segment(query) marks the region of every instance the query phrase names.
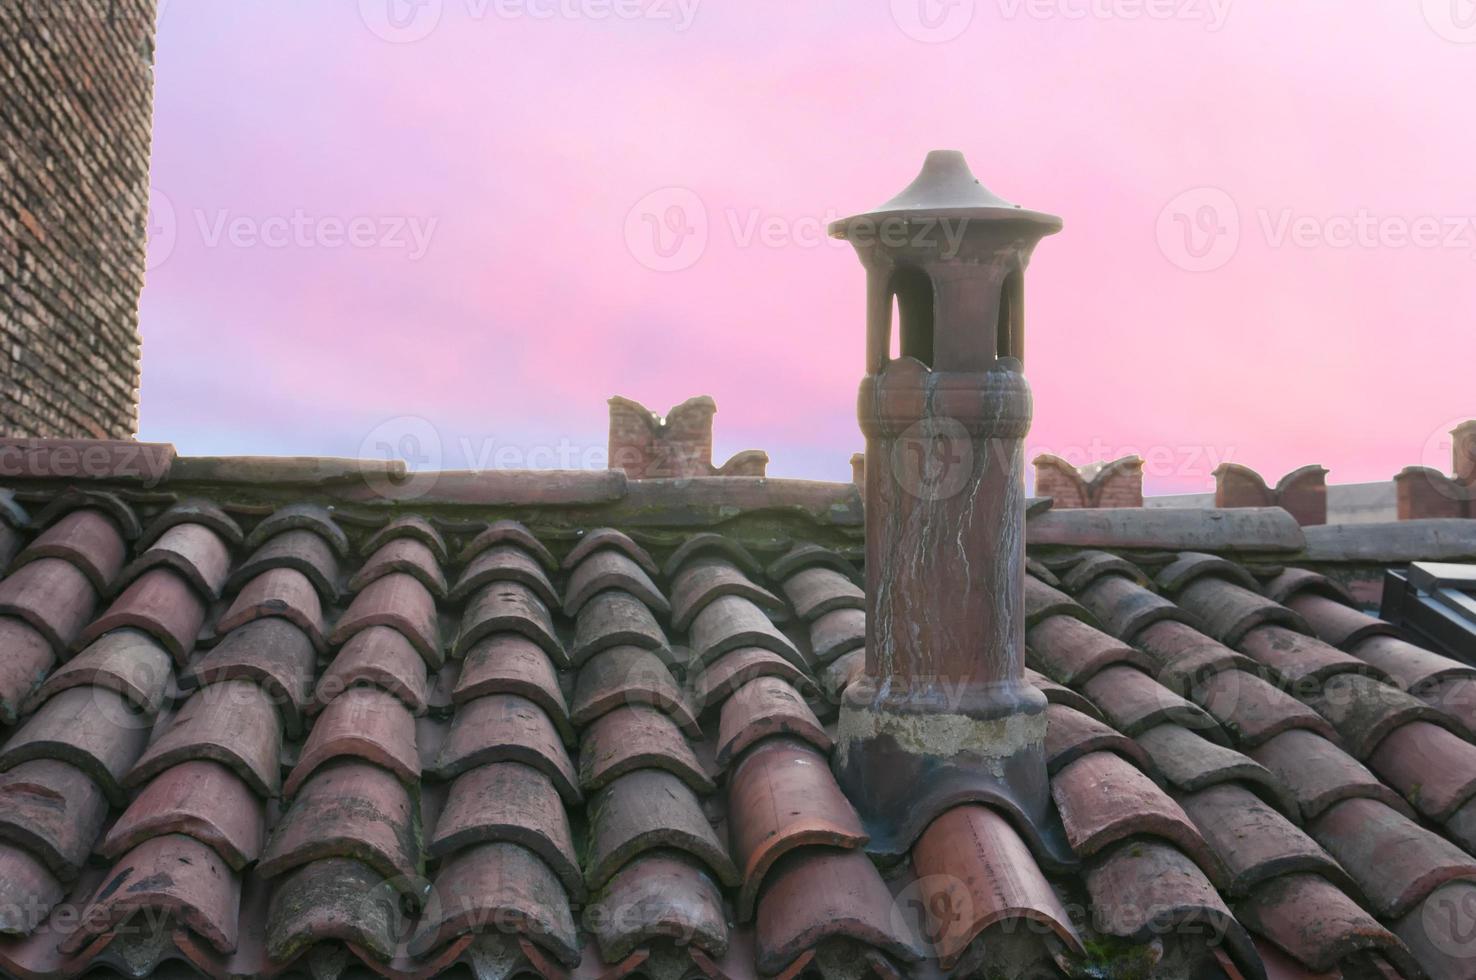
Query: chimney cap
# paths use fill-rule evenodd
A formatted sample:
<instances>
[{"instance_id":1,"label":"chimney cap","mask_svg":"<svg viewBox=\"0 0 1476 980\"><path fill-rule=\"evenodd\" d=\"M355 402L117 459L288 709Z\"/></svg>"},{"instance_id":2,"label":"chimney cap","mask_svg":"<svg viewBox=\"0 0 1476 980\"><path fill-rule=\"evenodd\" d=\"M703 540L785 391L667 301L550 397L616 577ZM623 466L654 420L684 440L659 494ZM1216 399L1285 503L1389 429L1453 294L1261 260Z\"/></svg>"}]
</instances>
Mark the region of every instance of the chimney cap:
<instances>
[{"instance_id":1,"label":"chimney cap","mask_svg":"<svg viewBox=\"0 0 1476 980\"><path fill-rule=\"evenodd\" d=\"M926 215L947 218L994 222L1019 222L1037 226L1043 234L1054 234L1062 229L1062 220L1056 216L1023 208L996 195L981 183L971 170L962 152L955 150L934 150L929 153L919 174L903 191L871 212L855 215L832 223L829 230L833 237L847 239L855 226L864 222L867 229L874 231L877 224L890 218L906 219Z\"/></svg>"}]
</instances>

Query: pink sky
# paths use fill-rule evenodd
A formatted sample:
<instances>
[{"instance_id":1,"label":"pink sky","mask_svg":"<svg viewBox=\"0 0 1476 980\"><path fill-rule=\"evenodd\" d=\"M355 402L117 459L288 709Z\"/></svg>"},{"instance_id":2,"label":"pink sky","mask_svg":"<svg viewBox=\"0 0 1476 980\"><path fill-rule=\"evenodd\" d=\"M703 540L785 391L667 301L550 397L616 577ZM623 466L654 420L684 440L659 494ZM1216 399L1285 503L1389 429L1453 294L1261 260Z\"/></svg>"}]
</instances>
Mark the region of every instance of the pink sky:
<instances>
[{"instance_id":1,"label":"pink sky","mask_svg":"<svg viewBox=\"0 0 1476 980\"><path fill-rule=\"evenodd\" d=\"M444 467L604 465L607 396L621 393L660 411L696 393L716 397L716 454L767 449L771 475L848 480L863 349L863 271L849 248L818 236L824 221L876 205L908 183L931 147L960 148L995 193L1065 218L1066 231L1040 245L1027 282L1026 365L1037 407L1028 449L1087 457L1144 454L1150 493L1211 489L1213 465L1229 457L1274 479L1306 462L1327 465L1332 483L1385 479L1409 463L1450 466L1443 430L1476 413L1476 189L1470 95L1476 88L1476 22L1467 0L1390 3L1367 0L675 0L165 1L159 36L154 178L156 221L143 309L142 437L173 441L183 453L358 454L383 444L414 448ZM646 213L693 233L654 252Z\"/></svg>"}]
</instances>

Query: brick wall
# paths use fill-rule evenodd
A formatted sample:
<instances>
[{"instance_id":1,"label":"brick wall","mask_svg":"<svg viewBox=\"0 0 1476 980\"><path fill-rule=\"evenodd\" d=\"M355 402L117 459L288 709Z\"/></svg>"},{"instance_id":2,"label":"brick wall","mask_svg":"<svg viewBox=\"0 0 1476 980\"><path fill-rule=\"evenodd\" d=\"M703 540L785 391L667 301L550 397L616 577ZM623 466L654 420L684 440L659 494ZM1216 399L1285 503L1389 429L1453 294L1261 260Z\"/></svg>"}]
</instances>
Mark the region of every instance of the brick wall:
<instances>
[{"instance_id":1,"label":"brick wall","mask_svg":"<svg viewBox=\"0 0 1476 980\"><path fill-rule=\"evenodd\" d=\"M155 0L5 0L0 3L0 346L0 436L129 437L136 431L139 365L138 302L144 280L152 109Z\"/></svg>"}]
</instances>

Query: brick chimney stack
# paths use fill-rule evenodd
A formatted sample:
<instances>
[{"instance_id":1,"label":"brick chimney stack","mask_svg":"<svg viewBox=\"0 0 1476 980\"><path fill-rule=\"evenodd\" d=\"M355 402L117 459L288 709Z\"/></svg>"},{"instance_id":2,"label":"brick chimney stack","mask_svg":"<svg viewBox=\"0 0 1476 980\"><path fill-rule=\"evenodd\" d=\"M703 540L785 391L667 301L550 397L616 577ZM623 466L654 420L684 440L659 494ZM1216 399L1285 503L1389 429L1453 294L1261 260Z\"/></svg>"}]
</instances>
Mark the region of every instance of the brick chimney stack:
<instances>
[{"instance_id":1,"label":"brick chimney stack","mask_svg":"<svg viewBox=\"0 0 1476 980\"><path fill-rule=\"evenodd\" d=\"M765 476L768 458L765 453L755 450L742 451L718 469L712 463L713 415L718 411L714 400L707 396L694 397L671 409L664 419L635 401L615 395L610 399L609 468L623 470L633 479L707 477L714 476Z\"/></svg>"},{"instance_id":2,"label":"brick chimney stack","mask_svg":"<svg viewBox=\"0 0 1476 980\"><path fill-rule=\"evenodd\" d=\"M867 368L859 393L859 421L866 438L865 495L868 618L866 674L847 690L839 723L838 775L858 805L875 853L898 856L942 811L970 800L998 807L1046 861L1069 853L1053 832L1044 750L1046 698L1024 679L1024 439L1032 417L1031 395L1023 371L1023 275L1036 243L1061 229L1061 219L1011 205L981 186L958 151L934 151L911 186L875 212L837 221L830 232L852 243L867 271ZM898 330L900 356L891 357L892 331Z\"/></svg>"}]
</instances>

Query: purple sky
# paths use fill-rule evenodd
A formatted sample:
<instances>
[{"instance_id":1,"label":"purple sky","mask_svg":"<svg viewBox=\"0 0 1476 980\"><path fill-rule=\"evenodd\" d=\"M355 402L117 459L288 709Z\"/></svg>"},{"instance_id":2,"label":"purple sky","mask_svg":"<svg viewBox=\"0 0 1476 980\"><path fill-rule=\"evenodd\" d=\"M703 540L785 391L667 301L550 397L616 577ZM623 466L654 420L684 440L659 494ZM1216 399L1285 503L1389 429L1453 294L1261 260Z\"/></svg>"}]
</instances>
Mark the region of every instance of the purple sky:
<instances>
[{"instance_id":1,"label":"purple sky","mask_svg":"<svg viewBox=\"0 0 1476 980\"><path fill-rule=\"evenodd\" d=\"M848 480L863 348L863 271L848 247L822 238L823 223L884 201L912 178L929 148L960 148L995 193L1065 218L1066 231L1040 245L1027 280L1027 368L1037 419L1026 448L1086 460L1139 452L1150 492L1209 489L1215 464L1233 458L1274 479L1300 464L1322 462L1334 483L1386 479L1408 463L1450 468L1446 428L1476 414L1476 190L1471 95L1476 88L1476 12L1470 0L1257 0L211 0L164 0L159 37L151 267L143 301L142 437L173 441L183 453L356 454L394 445L444 467L605 466L606 397L621 393L660 411L696 393L717 399L716 456L765 448L773 475Z\"/></svg>"}]
</instances>

